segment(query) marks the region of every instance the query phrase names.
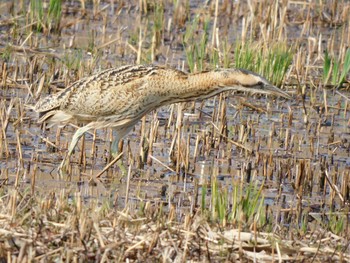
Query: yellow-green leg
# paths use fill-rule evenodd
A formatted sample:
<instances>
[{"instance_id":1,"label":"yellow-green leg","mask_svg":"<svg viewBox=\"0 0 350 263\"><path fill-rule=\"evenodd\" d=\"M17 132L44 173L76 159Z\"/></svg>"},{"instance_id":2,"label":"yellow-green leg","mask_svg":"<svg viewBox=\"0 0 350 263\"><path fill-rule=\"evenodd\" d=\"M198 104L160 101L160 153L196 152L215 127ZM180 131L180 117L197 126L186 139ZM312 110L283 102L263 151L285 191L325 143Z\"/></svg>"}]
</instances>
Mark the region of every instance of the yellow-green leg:
<instances>
[{"instance_id":1,"label":"yellow-green leg","mask_svg":"<svg viewBox=\"0 0 350 263\"><path fill-rule=\"evenodd\" d=\"M67 174L69 165L70 163L70 157L72 154L75 147L80 139L88 130L92 128L91 125L87 125L83 127L82 127L77 130L73 136L72 140L69 146L67 155L66 155L61 163L58 168L58 172L60 176L63 176Z\"/></svg>"},{"instance_id":2,"label":"yellow-green leg","mask_svg":"<svg viewBox=\"0 0 350 263\"><path fill-rule=\"evenodd\" d=\"M120 139L122 139L126 134L130 132L130 130L134 127L134 123L130 125L122 128L118 127L119 128L114 128L114 136L115 136L111 146L111 155L115 158L117 157L119 153L119 149L118 148ZM127 173L127 167L124 165L122 160L118 160L117 164L123 175L126 175Z\"/></svg>"}]
</instances>

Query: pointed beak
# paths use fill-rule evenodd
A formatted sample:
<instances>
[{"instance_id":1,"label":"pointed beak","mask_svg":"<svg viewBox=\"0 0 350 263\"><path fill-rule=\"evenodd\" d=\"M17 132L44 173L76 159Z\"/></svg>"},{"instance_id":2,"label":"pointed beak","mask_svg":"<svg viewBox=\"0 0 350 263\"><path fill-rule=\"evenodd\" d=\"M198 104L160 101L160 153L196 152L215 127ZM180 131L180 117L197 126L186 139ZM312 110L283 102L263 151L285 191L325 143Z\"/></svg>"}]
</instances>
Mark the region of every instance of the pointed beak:
<instances>
[{"instance_id":1,"label":"pointed beak","mask_svg":"<svg viewBox=\"0 0 350 263\"><path fill-rule=\"evenodd\" d=\"M286 99L290 99L292 98L288 93L273 85L264 85L264 92L265 90L267 94L276 96L286 98Z\"/></svg>"}]
</instances>

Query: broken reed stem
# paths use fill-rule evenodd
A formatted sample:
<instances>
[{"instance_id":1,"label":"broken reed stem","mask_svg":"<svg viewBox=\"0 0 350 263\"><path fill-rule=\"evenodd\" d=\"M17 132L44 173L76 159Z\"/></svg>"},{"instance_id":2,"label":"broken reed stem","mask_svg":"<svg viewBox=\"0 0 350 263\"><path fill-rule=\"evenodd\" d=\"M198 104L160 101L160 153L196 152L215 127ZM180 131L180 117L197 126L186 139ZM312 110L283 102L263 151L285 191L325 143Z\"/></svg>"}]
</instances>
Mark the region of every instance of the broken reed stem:
<instances>
[{"instance_id":1,"label":"broken reed stem","mask_svg":"<svg viewBox=\"0 0 350 263\"><path fill-rule=\"evenodd\" d=\"M59 149L57 150L61 150L60 147L59 148L56 144L52 143L49 139L43 137L43 136L36 134L31 133L30 130L26 130L26 132L30 134L30 135L34 137L37 136L43 141L47 144L54 148ZM67 146L66 147L67 149Z\"/></svg>"},{"instance_id":2,"label":"broken reed stem","mask_svg":"<svg viewBox=\"0 0 350 263\"><path fill-rule=\"evenodd\" d=\"M58 147L56 145L60 145L60 138L62 129L61 128L57 128L56 135L55 144L56 148Z\"/></svg>"},{"instance_id":3,"label":"broken reed stem","mask_svg":"<svg viewBox=\"0 0 350 263\"><path fill-rule=\"evenodd\" d=\"M132 164L130 164L128 169L127 180L126 188L125 201L125 208L127 208L129 199L130 186L131 176L131 172Z\"/></svg>"},{"instance_id":4,"label":"broken reed stem","mask_svg":"<svg viewBox=\"0 0 350 263\"><path fill-rule=\"evenodd\" d=\"M180 167L181 161L180 163L181 157L181 137L182 131L181 133L182 121L182 116L183 116L182 112L183 108L183 104L182 103L178 103L177 106L177 119L176 123L177 137L177 152L176 161L177 159L176 166L176 172L179 173L180 171Z\"/></svg>"},{"instance_id":5,"label":"broken reed stem","mask_svg":"<svg viewBox=\"0 0 350 263\"><path fill-rule=\"evenodd\" d=\"M37 172L37 163L36 161L33 168L33 172L31 178L31 195L34 195L35 193L36 176Z\"/></svg>"},{"instance_id":6,"label":"broken reed stem","mask_svg":"<svg viewBox=\"0 0 350 263\"><path fill-rule=\"evenodd\" d=\"M216 40L215 42L216 39L215 39L217 27L218 12L219 6L219 1L217 0L215 2L215 12L213 25L212 40L212 48L215 48L215 44Z\"/></svg>"},{"instance_id":7,"label":"broken reed stem","mask_svg":"<svg viewBox=\"0 0 350 263\"><path fill-rule=\"evenodd\" d=\"M237 147L245 150L249 152L250 153L252 153L252 151L249 147L245 146L242 144L234 141L230 139L225 135L221 133L220 134L220 129L212 122L210 122L215 129L219 132L219 135L227 139L227 141L233 144Z\"/></svg>"},{"instance_id":8,"label":"broken reed stem","mask_svg":"<svg viewBox=\"0 0 350 263\"><path fill-rule=\"evenodd\" d=\"M144 165L145 159L145 148L144 148L146 137L146 116L143 116L141 120L140 137L140 143L139 147L140 151L139 153L140 159L139 157L140 162L139 166L140 168Z\"/></svg>"},{"instance_id":9,"label":"broken reed stem","mask_svg":"<svg viewBox=\"0 0 350 263\"><path fill-rule=\"evenodd\" d=\"M22 169L24 169L24 164L22 152L22 148L21 144L20 133L18 129L16 129L16 135L17 143L17 147L18 153L19 163Z\"/></svg>"},{"instance_id":10,"label":"broken reed stem","mask_svg":"<svg viewBox=\"0 0 350 263\"><path fill-rule=\"evenodd\" d=\"M94 177L98 178L105 172L113 165L122 157L123 153L122 151L118 156L113 159L109 164L105 166L103 170Z\"/></svg>"},{"instance_id":11,"label":"broken reed stem","mask_svg":"<svg viewBox=\"0 0 350 263\"><path fill-rule=\"evenodd\" d=\"M4 103L3 106L4 104L3 110L5 114L5 116L3 119L3 114L1 114L2 134L3 140L4 140L5 150L6 157L9 157L10 155L8 145L7 137L6 133L9 122L10 117L13 107L14 107L15 99L11 98L9 105L6 111L5 110L6 107Z\"/></svg>"},{"instance_id":12,"label":"broken reed stem","mask_svg":"<svg viewBox=\"0 0 350 263\"><path fill-rule=\"evenodd\" d=\"M96 145L96 129L94 129L92 142L91 151L91 159L93 163L93 159L94 161L96 156L97 156Z\"/></svg>"},{"instance_id":13,"label":"broken reed stem","mask_svg":"<svg viewBox=\"0 0 350 263\"><path fill-rule=\"evenodd\" d=\"M328 109L327 96L327 90L325 89L323 89L323 96L324 102L325 114L327 117L328 113Z\"/></svg>"},{"instance_id":14,"label":"broken reed stem","mask_svg":"<svg viewBox=\"0 0 350 263\"><path fill-rule=\"evenodd\" d=\"M326 178L328 183L331 188L338 196L342 202L343 204L344 202L344 198L339 190L339 188L333 183L332 182L332 181L328 173L328 171L326 167L325 172Z\"/></svg>"},{"instance_id":15,"label":"broken reed stem","mask_svg":"<svg viewBox=\"0 0 350 263\"><path fill-rule=\"evenodd\" d=\"M81 139L81 150L79 159L78 164L81 164L79 165L83 164L84 160L85 148L85 134L84 134Z\"/></svg>"},{"instance_id":16,"label":"broken reed stem","mask_svg":"<svg viewBox=\"0 0 350 263\"><path fill-rule=\"evenodd\" d=\"M152 162L150 158L147 157L151 154L153 154L153 144L156 138L158 129L159 127L159 122L157 116L157 112L154 113L153 118L151 124L149 136L148 151L148 156L146 156L147 160L147 165L152 165Z\"/></svg>"}]
</instances>

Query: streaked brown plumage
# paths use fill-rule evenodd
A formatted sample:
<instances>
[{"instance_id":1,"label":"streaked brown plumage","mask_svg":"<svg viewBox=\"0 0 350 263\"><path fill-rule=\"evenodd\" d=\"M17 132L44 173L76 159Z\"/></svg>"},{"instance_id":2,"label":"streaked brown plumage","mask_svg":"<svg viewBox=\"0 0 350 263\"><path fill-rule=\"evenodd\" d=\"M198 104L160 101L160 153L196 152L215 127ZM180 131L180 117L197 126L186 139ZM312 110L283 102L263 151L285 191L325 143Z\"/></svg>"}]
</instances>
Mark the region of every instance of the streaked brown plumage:
<instances>
[{"instance_id":1,"label":"streaked brown plumage","mask_svg":"<svg viewBox=\"0 0 350 263\"><path fill-rule=\"evenodd\" d=\"M117 68L108 69L86 78L79 80L60 92L42 99L36 104L35 109L39 114L39 122L47 122L49 127L56 124L61 125L74 121L86 123L86 125L78 129L74 135L68 151L68 159L82 134L89 130L110 127L116 130L116 137L112 145L112 153L116 155L118 141L127 134L142 117L149 112L161 106L174 103L208 98L225 91L234 90L280 96L289 98L288 94L272 85L264 78L250 71L239 69L222 69L192 74L188 74L175 69L156 66L148 66L140 65L134 66L130 65Z\"/></svg>"}]
</instances>

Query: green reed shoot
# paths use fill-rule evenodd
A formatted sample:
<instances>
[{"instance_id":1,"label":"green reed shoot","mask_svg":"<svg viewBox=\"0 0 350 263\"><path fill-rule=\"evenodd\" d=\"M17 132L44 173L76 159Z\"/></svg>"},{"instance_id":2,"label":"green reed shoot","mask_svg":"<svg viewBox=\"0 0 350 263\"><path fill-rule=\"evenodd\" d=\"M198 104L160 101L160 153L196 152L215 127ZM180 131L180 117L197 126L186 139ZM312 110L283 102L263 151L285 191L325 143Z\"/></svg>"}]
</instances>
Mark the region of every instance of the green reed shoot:
<instances>
[{"instance_id":1,"label":"green reed shoot","mask_svg":"<svg viewBox=\"0 0 350 263\"><path fill-rule=\"evenodd\" d=\"M210 50L210 63L212 66L212 67L216 68L220 65L219 60L219 50L215 48Z\"/></svg>"},{"instance_id":2,"label":"green reed shoot","mask_svg":"<svg viewBox=\"0 0 350 263\"><path fill-rule=\"evenodd\" d=\"M342 214L344 215L335 214L331 213L329 217L329 220L328 227L331 232L337 235L339 235L344 232L344 230L346 226L346 221L347 213Z\"/></svg>"},{"instance_id":3,"label":"green reed shoot","mask_svg":"<svg viewBox=\"0 0 350 263\"><path fill-rule=\"evenodd\" d=\"M226 219L226 217L228 213L228 198L227 189L220 189L217 179L216 178L212 180L211 185L211 219L215 221L217 220L223 225L225 225Z\"/></svg>"},{"instance_id":4,"label":"green reed shoot","mask_svg":"<svg viewBox=\"0 0 350 263\"><path fill-rule=\"evenodd\" d=\"M233 46L229 44L228 39L225 39L225 41L223 41L222 48L223 52L222 50L223 62L223 67L225 68L229 68L230 66L231 61L230 60L230 52L232 47Z\"/></svg>"},{"instance_id":5,"label":"green reed shoot","mask_svg":"<svg viewBox=\"0 0 350 263\"><path fill-rule=\"evenodd\" d=\"M202 34L196 35L195 32L199 30L199 17L197 16L193 21L191 25L187 27L186 32L183 38L183 43L185 47L185 51L187 60L190 70L190 72L194 72L196 70L201 72L204 68L204 63L206 56L206 51L207 47L208 39L209 19L205 20L203 25Z\"/></svg>"},{"instance_id":6,"label":"green reed shoot","mask_svg":"<svg viewBox=\"0 0 350 263\"><path fill-rule=\"evenodd\" d=\"M341 62L341 58L338 59L338 60L330 56L327 50L326 50L324 59L323 72L323 81L325 85L330 81L332 86L338 87L342 86L342 85L345 81L346 76L349 74L350 70L350 48L348 48L345 55L343 64Z\"/></svg>"},{"instance_id":7,"label":"green reed shoot","mask_svg":"<svg viewBox=\"0 0 350 263\"><path fill-rule=\"evenodd\" d=\"M235 67L247 69L258 73L264 76L275 85L280 86L282 83L289 66L291 64L293 56L290 48L288 48L284 43L278 43L274 45L267 47L263 47L249 43L244 44L237 42L235 50Z\"/></svg>"},{"instance_id":8,"label":"green reed shoot","mask_svg":"<svg viewBox=\"0 0 350 263\"><path fill-rule=\"evenodd\" d=\"M235 185L236 190L234 191L235 195L233 196L235 207L233 207L232 211L229 216L229 220L235 222L242 220L243 217L247 225L251 224L258 218L260 221L258 225L263 225L266 221L263 209L264 200L264 196L262 194L263 183L260 188L255 184L251 183L245 188L247 192L242 193L238 185Z\"/></svg>"},{"instance_id":9,"label":"green reed shoot","mask_svg":"<svg viewBox=\"0 0 350 263\"><path fill-rule=\"evenodd\" d=\"M242 68L250 70L254 70L254 53L258 50L255 50L257 49L252 47L252 44L247 44L243 45L238 43L236 43L235 52L235 67L240 68ZM257 59L262 56L259 53L259 56L256 56L256 60Z\"/></svg>"},{"instance_id":10,"label":"green reed shoot","mask_svg":"<svg viewBox=\"0 0 350 263\"><path fill-rule=\"evenodd\" d=\"M207 190L207 186L204 184L201 188L201 208L202 212L204 212L206 208L206 202Z\"/></svg>"},{"instance_id":11,"label":"green reed shoot","mask_svg":"<svg viewBox=\"0 0 350 263\"><path fill-rule=\"evenodd\" d=\"M62 60L64 64L68 69L69 70L77 70L80 68L82 60L83 60L83 51L80 49L76 49L78 50L73 50L70 52L64 54L63 60Z\"/></svg>"},{"instance_id":12,"label":"green reed shoot","mask_svg":"<svg viewBox=\"0 0 350 263\"><path fill-rule=\"evenodd\" d=\"M164 7L162 3L160 4L156 4L154 13L153 26L153 32L157 48L161 41L161 36L163 32L164 24Z\"/></svg>"},{"instance_id":13,"label":"green reed shoot","mask_svg":"<svg viewBox=\"0 0 350 263\"><path fill-rule=\"evenodd\" d=\"M342 72L340 76L340 83L338 83L338 86L341 86L345 80L346 76L349 74L350 70L350 48L347 48L347 52L346 52L344 61L343 68Z\"/></svg>"},{"instance_id":14,"label":"green reed shoot","mask_svg":"<svg viewBox=\"0 0 350 263\"><path fill-rule=\"evenodd\" d=\"M38 31L42 31L43 29L48 30L48 31L53 30L57 31L59 28L62 12L61 13L62 5L62 0L50 0L47 10L45 8L44 10L43 1L39 0L31 0L30 3L30 13L31 23L35 23L37 32Z\"/></svg>"},{"instance_id":15,"label":"green reed shoot","mask_svg":"<svg viewBox=\"0 0 350 263\"><path fill-rule=\"evenodd\" d=\"M31 0L30 3L30 18L32 23L36 22L36 28L39 32L40 31L42 30L43 20L44 14L43 3L41 0Z\"/></svg>"},{"instance_id":16,"label":"green reed shoot","mask_svg":"<svg viewBox=\"0 0 350 263\"><path fill-rule=\"evenodd\" d=\"M47 21L49 29L54 29L56 32L59 28L61 19L62 11L62 0L50 0L49 4L48 11Z\"/></svg>"},{"instance_id":17,"label":"green reed shoot","mask_svg":"<svg viewBox=\"0 0 350 263\"><path fill-rule=\"evenodd\" d=\"M327 50L326 49L325 53L323 69L323 81L325 85L327 83L329 79L331 74L331 70L332 62Z\"/></svg>"},{"instance_id":18,"label":"green reed shoot","mask_svg":"<svg viewBox=\"0 0 350 263\"><path fill-rule=\"evenodd\" d=\"M256 185L250 184L244 190L239 185L235 184L231 192L227 188L221 187L216 178L211 181L211 194L210 198L211 204L209 212L206 208L206 201L207 187L202 187L202 196L201 209L204 215L207 210L209 214L210 220L217 222L223 226L230 222L235 225L244 220L244 225L249 226L255 222L259 226L263 226L266 222L264 210L264 197L262 194L262 185L260 188Z\"/></svg>"},{"instance_id":19,"label":"green reed shoot","mask_svg":"<svg viewBox=\"0 0 350 263\"><path fill-rule=\"evenodd\" d=\"M9 62L13 53L10 45L7 45L3 50L1 54L0 53L0 57L3 61L8 62Z\"/></svg>"}]
</instances>

